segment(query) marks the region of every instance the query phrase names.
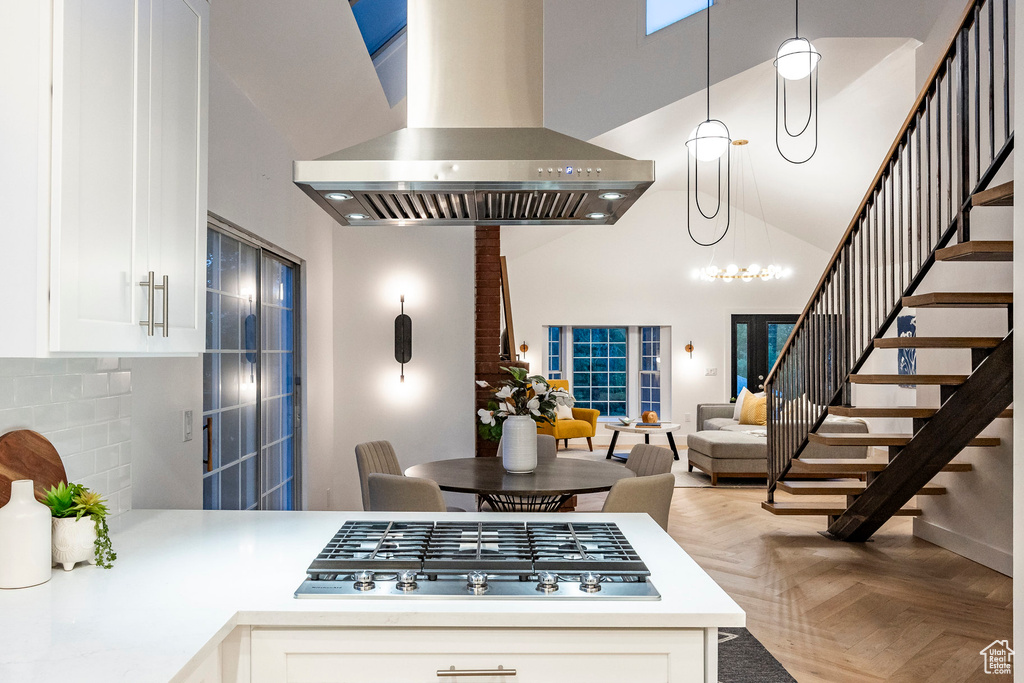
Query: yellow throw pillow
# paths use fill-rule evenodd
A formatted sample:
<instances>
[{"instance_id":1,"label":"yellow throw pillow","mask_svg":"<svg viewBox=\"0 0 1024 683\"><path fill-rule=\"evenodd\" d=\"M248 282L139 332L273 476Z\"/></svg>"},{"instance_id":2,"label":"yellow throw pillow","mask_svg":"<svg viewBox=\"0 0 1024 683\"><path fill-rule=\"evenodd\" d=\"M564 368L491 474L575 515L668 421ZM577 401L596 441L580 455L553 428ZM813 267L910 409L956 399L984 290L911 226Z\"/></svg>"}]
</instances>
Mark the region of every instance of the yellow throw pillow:
<instances>
[{"instance_id":1,"label":"yellow throw pillow","mask_svg":"<svg viewBox=\"0 0 1024 683\"><path fill-rule=\"evenodd\" d=\"M739 424L744 425L756 425L763 426L767 424L767 400L766 396L757 396L749 393L743 404L740 417Z\"/></svg>"}]
</instances>

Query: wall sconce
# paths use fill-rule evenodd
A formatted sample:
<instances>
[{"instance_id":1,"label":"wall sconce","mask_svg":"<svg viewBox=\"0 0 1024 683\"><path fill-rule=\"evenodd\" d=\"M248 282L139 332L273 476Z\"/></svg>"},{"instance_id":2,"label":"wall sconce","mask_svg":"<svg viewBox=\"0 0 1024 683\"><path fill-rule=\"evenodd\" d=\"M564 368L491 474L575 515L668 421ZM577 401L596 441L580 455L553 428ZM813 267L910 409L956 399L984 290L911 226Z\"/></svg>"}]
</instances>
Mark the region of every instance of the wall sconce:
<instances>
[{"instance_id":1,"label":"wall sconce","mask_svg":"<svg viewBox=\"0 0 1024 683\"><path fill-rule=\"evenodd\" d=\"M525 360L525 356L529 349L528 344L524 341L519 347L519 349L522 354Z\"/></svg>"},{"instance_id":2,"label":"wall sconce","mask_svg":"<svg viewBox=\"0 0 1024 683\"><path fill-rule=\"evenodd\" d=\"M694 350L694 346L691 340L684 348L684 350L688 353L690 358L692 359L692 355Z\"/></svg>"},{"instance_id":3,"label":"wall sconce","mask_svg":"<svg viewBox=\"0 0 1024 683\"><path fill-rule=\"evenodd\" d=\"M404 364L410 362L412 353L411 330L411 318L404 313L404 294L400 296L401 306L401 313L395 319L395 360L401 364L401 370L400 381L404 384Z\"/></svg>"}]
</instances>

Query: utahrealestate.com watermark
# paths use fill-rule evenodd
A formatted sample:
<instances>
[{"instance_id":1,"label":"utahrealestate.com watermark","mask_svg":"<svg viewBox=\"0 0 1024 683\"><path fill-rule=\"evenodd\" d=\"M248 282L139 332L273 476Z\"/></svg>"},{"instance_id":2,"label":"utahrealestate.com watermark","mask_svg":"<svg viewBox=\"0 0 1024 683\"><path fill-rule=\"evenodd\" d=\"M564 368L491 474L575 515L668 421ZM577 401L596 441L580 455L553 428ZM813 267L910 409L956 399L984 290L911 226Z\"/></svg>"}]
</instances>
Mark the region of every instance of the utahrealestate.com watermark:
<instances>
[{"instance_id":1,"label":"utahrealestate.com watermark","mask_svg":"<svg viewBox=\"0 0 1024 683\"><path fill-rule=\"evenodd\" d=\"M992 643L980 651L980 653L984 659L984 674L1012 674L1014 651L1010 649L1008 640L997 640Z\"/></svg>"}]
</instances>

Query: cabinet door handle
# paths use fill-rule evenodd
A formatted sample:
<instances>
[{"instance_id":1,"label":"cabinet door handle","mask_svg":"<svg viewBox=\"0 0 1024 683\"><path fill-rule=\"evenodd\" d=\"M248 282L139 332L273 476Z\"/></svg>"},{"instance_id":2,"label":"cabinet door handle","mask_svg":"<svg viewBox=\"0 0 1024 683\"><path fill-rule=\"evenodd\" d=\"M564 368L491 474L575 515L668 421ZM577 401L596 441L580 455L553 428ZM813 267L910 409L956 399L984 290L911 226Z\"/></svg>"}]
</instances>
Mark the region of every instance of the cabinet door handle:
<instances>
[{"instance_id":1,"label":"cabinet door handle","mask_svg":"<svg viewBox=\"0 0 1024 683\"><path fill-rule=\"evenodd\" d=\"M437 677L470 677L517 676L517 669L506 669L500 665L495 669L456 669L454 665L447 670L436 670Z\"/></svg>"},{"instance_id":2,"label":"cabinet door handle","mask_svg":"<svg viewBox=\"0 0 1024 683\"><path fill-rule=\"evenodd\" d=\"M149 271L147 280L139 281L139 286L147 288L148 297L147 302L147 320L140 321L140 325L147 328L147 336L153 336L155 325L154 319L155 299L155 275L153 271Z\"/></svg>"},{"instance_id":3,"label":"cabinet door handle","mask_svg":"<svg viewBox=\"0 0 1024 683\"><path fill-rule=\"evenodd\" d=\"M158 290L162 290L162 322L158 323L152 323L150 328L157 327L161 328L163 337L169 337L169 323L168 319L169 307L169 276L164 275L162 279L162 285L151 285L151 292ZM151 321L153 318L153 308L152 297L156 295L151 293L150 316Z\"/></svg>"}]
</instances>

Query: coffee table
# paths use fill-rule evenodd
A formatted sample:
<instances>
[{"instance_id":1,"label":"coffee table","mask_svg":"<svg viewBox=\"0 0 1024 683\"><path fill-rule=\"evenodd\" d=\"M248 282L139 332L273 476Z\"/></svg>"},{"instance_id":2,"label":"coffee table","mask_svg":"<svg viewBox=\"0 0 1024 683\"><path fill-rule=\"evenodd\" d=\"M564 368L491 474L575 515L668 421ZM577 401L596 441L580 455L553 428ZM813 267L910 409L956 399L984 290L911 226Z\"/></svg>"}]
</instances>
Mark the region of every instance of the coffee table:
<instances>
[{"instance_id":1,"label":"coffee table","mask_svg":"<svg viewBox=\"0 0 1024 683\"><path fill-rule=\"evenodd\" d=\"M650 435L655 434L665 434L676 461L680 459L672 432L678 431L682 425L675 423L663 423L658 427L640 427L633 425L626 425L616 422L605 423L605 428L614 431L609 447L606 459L614 458L624 462L628 457L616 454L614 450L619 432L644 434L646 444L650 444Z\"/></svg>"},{"instance_id":2,"label":"coffee table","mask_svg":"<svg viewBox=\"0 0 1024 683\"><path fill-rule=\"evenodd\" d=\"M493 510L512 512L522 511L539 512L556 512L563 504L577 494L608 491L618 480L635 476L633 472L618 464L563 457L539 460L536 471L528 474L510 474L503 468L501 458L492 457L439 460L409 467L404 473L408 476L434 480L442 490L476 494L489 503Z\"/></svg>"}]
</instances>

